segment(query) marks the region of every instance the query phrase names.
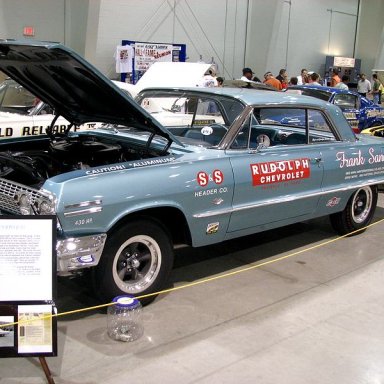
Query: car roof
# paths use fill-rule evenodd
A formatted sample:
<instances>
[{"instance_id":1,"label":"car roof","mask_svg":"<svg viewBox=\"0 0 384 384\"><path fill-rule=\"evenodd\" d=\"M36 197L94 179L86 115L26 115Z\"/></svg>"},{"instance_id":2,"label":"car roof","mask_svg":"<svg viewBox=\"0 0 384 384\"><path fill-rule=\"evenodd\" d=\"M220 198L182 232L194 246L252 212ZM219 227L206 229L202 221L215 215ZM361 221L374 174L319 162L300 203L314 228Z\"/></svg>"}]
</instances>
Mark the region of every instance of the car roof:
<instances>
[{"instance_id":1,"label":"car roof","mask_svg":"<svg viewBox=\"0 0 384 384\"><path fill-rule=\"evenodd\" d=\"M289 86L288 89L306 89L318 91L328 92L332 94L349 94L358 95L358 93L356 92L351 90L341 89L333 87L324 86L306 85L292 85L294 86Z\"/></svg>"},{"instance_id":2,"label":"car roof","mask_svg":"<svg viewBox=\"0 0 384 384\"><path fill-rule=\"evenodd\" d=\"M263 90L259 90L243 88L221 87L195 88L178 88L156 87L150 87L152 88L147 88L140 92L139 95L150 92L168 92L179 93L186 92L190 94L212 95L233 97L240 100L246 105L277 105L281 104L285 105L300 106L323 108L332 105L322 100L307 96L286 93L284 92L270 92Z\"/></svg>"}]
</instances>

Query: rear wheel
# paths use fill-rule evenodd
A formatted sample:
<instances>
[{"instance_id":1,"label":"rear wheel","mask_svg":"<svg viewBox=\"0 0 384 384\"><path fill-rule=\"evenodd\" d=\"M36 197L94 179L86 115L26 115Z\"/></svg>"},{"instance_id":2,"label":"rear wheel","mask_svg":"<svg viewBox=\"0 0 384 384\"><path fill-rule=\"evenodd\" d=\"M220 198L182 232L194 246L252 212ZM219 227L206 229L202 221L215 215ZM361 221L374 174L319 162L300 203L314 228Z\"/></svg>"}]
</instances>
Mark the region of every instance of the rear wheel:
<instances>
[{"instance_id":1,"label":"rear wheel","mask_svg":"<svg viewBox=\"0 0 384 384\"><path fill-rule=\"evenodd\" d=\"M169 237L160 225L150 220L138 220L129 223L109 236L100 262L96 269L95 284L96 290L103 299L110 300L119 295L130 294L136 296L144 295L159 291L164 288L173 265L173 248ZM139 299L142 303L146 304L154 300L155 295L147 298Z\"/></svg>"},{"instance_id":2,"label":"rear wheel","mask_svg":"<svg viewBox=\"0 0 384 384\"><path fill-rule=\"evenodd\" d=\"M349 233L366 227L371 221L373 217L377 203L378 194L376 186L366 186L357 190L351 197L343 211L330 215L331 224L338 234L345 235Z\"/></svg>"}]
</instances>

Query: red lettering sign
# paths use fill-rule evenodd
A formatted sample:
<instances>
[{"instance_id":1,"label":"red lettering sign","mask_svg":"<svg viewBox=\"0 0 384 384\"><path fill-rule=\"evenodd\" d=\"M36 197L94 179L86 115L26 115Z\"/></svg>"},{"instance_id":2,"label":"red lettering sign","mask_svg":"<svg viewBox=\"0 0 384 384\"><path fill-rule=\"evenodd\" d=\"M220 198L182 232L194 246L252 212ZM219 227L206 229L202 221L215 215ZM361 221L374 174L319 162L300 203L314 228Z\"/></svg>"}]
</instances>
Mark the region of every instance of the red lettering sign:
<instances>
[{"instance_id":1,"label":"red lettering sign","mask_svg":"<svg viewBox=\"0 0 384 384\"><path fill-rule=\"evenodd\" d=\"M300 179L310 178L310 163L308 158L302 158L300 159L286 160L253 164L250 165L251 169L253 186L263 185L275 183L284 182Z\"/></svg>"}]
</instances>

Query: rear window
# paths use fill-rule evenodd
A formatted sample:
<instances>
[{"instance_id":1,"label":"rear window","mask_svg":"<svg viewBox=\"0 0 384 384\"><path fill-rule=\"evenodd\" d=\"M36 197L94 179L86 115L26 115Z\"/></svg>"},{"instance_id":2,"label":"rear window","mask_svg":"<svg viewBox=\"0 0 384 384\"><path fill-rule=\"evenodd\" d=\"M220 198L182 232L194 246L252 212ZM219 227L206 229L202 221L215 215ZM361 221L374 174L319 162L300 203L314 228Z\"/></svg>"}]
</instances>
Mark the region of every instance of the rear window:
<instances>
[{"instance_id":1,"label":"rear window","mask_svg":"<svg viewBox=\"0 0 384 384\"><path fill-rule=\"evenodd\" d=\"M231 125L235 118L240 114L245 106L238 100L221 96L209 96L183 92L179 93L171 92L147 91L149 92L143 92L137 97L136 101L164 126L169 127L193 127L204 126L212 124L221 124L227 126Z\"/></svg>"}]
</instances>

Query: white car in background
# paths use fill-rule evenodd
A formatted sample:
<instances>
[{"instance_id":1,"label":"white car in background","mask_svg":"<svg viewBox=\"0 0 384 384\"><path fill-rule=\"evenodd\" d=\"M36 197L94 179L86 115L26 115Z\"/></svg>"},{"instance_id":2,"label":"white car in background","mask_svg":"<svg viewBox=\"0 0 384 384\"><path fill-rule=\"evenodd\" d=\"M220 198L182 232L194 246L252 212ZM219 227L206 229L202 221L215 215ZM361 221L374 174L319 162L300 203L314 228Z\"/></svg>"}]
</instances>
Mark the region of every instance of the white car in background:
<instances>
[{"instance_id":1,"label":"white car in background","mask_svg":"<svg viewBox=\"0 0 384 384\"><path fill-rule=\"evenodd\" d=\"M46 130L50 126L55 114L53 109L48 105L37 98L27 90L12 79L6 79L0 86L0 139L18 137L31 137L47 133ZM166 63L160 62L152 65L149 69L140 79L135 85L126 83L119 81L111 81L124 92L134 98L142 89L150 87L166 86L175 87L194 87L199 85L205 74L211 66L210 64L194 63ZM152 100L152 105L143 106L147 109L157 112L156 118L163 118L167 121L174 120L175 115L166 110L172 106L154 105ZM65 134L70 130L70 125L68 121L59 115L54 123L52 134ZM80 126L72 127L72 131L85 130L93 129L99 127L101 123L88 123ZM164 114L157 114L161 110ZM169 125L177 125L177 122Z\"/></svg>"},{"instance_id":2,"label":"white car in background","mask_svg":"<svg viewBox=\"0 0 384 384\"><path fill-rule=\"evenodd\" d=\"M212 64L181 62L154 62L137 82L136 84L125 83L118 81L112 81L117 85L128 93L134 98L137 96L140 91L146 88L159 87L170 87L175 88L184 87L192 87L201 86L205 73L211 68Z\"/></svg>"},{"instance_id":3,"label":"white car in background","mask_svg":"<svg viewBox=\"0 0 384 384\"><path fill-rule=\"evenodd\" d=\"M45 134L47 128L50 126L55 113L51 107L34 96L30 92L13 80L7 78L0 86L0 139L18 137L30 137ZM70 123L60 115L56 120L53 127L53 133L58 133L65 134L70 128ZM81 126L74 127L71 129L75 131L96 128L96 123L88 123Z\"/></svg>"}]
</instances>

